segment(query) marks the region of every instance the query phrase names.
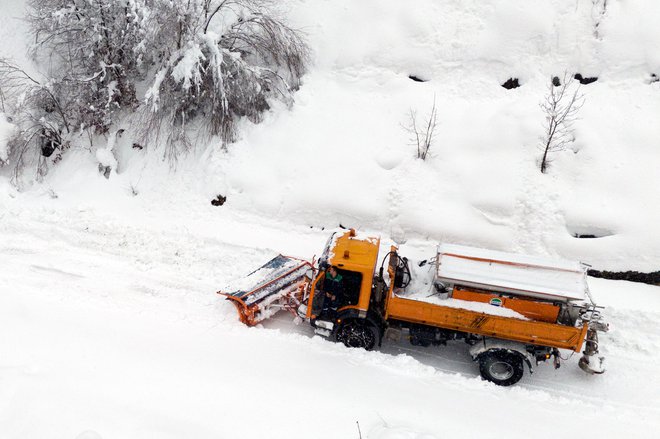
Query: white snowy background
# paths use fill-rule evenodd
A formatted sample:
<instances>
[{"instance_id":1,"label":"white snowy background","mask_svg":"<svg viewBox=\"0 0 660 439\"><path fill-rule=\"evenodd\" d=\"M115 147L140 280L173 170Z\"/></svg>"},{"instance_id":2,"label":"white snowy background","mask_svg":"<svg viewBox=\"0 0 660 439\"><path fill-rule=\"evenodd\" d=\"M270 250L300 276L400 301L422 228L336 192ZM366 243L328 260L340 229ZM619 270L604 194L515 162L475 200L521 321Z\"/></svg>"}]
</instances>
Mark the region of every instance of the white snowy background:
<instances>
[{"instance_id":1,"label":"white snowy background","mask_svg":"<svg viewBox=\"0 0 660 439\"><path fill-rule=\"evenodd\" d=\"M557 370L546 364L511 389L483 382L463 345L424 350L401 343L385 343L380 353L350 350L321 339L283 314L255 329L242 327L233 308L213 293L279 252L309 258L319 253L329 233L341 223L403 243L402 252L421 259L439 241L581 260L599 269L657 271L660 266L660 82L651 83L651 72L660 76L660 3L650 0L608 0L605 15L592 0L414 1L287 0L281 5L292 25L305 31L315 58L291 109L276 105L259 126L243 122L241 138L224 153L217 144L203 145L171 168L160 150L135 150L128 135L67 154L42 182L21 193L0 177L0 438L358 438L358 421L363 438L384 439L557 436L650 437L660 429L660 288L646 285L589 279L591 290L615 330L601 338L601 349L608 360L608 373L589 377L578 369L576 355ZM586 99L576 124L576 140L570 149L555 154L547 175L537 170L544 116L539 107L550 77L568 71L599 79L581 87ZM38 71L25 54L30 40L22 17L24 0L1 0L0 53ZM403 125L411 108L424 117L435 98L439 110L437 136L428 161L417 160ZM0 114L0 161L12 125ZM108 180L98 173L98 162L115 159L118 164ZM510 77L519 77L522 87L508 91L499 86ZM217 194L228 196L224 206L210 206ZM595 239L575 239L574 233L608 235ZM422 83L409 80L409 74L430 80Z\"/></svg>"}]
</instances>

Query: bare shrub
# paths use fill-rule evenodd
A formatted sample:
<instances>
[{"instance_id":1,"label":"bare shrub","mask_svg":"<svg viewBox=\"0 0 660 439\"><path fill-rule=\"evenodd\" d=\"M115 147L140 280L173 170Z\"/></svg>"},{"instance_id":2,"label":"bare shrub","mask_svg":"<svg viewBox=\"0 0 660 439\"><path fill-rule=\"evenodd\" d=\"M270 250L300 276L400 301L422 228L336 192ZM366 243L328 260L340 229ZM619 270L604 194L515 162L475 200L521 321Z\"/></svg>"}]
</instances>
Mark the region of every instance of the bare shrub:
<instances>
[{"instance_id":1,"label":"bare shrub","mask_svg":"<svg viewBox=\"0 0 660 439\"><path fill-rule=\"evenodd\" d=\"M584 104L584 97L580 92L580 86L573 81L573 77L565 72L558 86L556 78L552 78L548 86L548 92L540 106L545 116L545 133L541 138L540 148L543 152L540 168L541 172L545 173L550 162L549 155L553 152L565 150L575 139L573 131L573 125L581 108Z\"/></svg>"},{"instance_id":2,"label":"bare shrub","mask_svg":"<svg viewBox=\"0 0 660 439\"><path fill-rule=\"evenodd\" d=\"M417 120L417 112L412 109L409 112L409 122L403 127L411 136L411 144L417 148L417 158L425 161L433 144L434 139L436 134L435 129L437 125L437 112L435 96L434 95L433 103L430 112L423 125L419 127Z\"/></svg>"}]
</instances>

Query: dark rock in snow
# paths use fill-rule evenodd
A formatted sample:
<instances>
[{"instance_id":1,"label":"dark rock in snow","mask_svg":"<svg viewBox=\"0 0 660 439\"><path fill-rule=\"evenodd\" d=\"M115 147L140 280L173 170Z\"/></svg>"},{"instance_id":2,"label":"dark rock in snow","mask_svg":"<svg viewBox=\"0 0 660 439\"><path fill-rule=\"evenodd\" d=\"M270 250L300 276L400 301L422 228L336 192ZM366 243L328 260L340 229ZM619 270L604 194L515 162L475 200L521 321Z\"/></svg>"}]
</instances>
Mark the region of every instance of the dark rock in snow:
<instances>
[{"instance_id":1,"label":"dark rock in snow","mask_svg":"<svg viewBox=\"0 0 660 439\"><path fill-rule=\"evenodd\" d=\"M602 230L590 232L576 232L572 233L572 237L580 239L593 239L602 238L614 235L614 233L610 231Z\"/></svg>"},{"instance_id":2,"label":"dark rock in snow","mask_svg":"<svg viewBox=\"0 0 660 439\"><path fill-rule=\"evenodd\" d=\"M421 77L417 75L412 74L408 76L408 78L416 82L427 82L430 80Z\"/></svg>"},{"instance_id":3,"label":"dark rock in snow","mask_svg":"<svg viewBox=\"0 0 660 439\"><path fill-rule=\"evenodd\" d=\"M603 238L613 236L615 232L607 228L592 225L568 224L566 226L568 231L572 237L580 239L590 239Z\"/></svg>"},{"instance_id":4,"label":"dark rock in snow","mask_svg":"<svg viewBox=\"0 0 660 439\"><path fill-rule=\"evenodd\" d=\"M41 152L42 156L47 157L47 158L51 156L55 150L55 146L51 143L43 143L41 146Z\"/></svg>"},{"instance_id":5,"label":"dark rock in snow","mask_svg":"<svg viewBox=\"0 0 660 439\"><path fill-rule=\"evenodd\" d=\"M101 164L99 164L98 167L99 173L100 173L107 179L109 179L111 172L112 168L109 166L105 166Z\"/></svg>"},{"instance_id":6,"label":"dark rock in snow","mask_svg":"<svg viewBox=\"0 0 660 439\"><path fill-rule=\"evenodd\" d=\"M50 157L56 149L61 148L61 139L59 135L54 131L50 129L42 128L39 139L41 152L42 156L46 157Z\"/></svg>"},{"instance_id":7,"label":"dark rock in snow","mask_svg":"<svg viewBox=\"0 0 660 439\"><path fill-rule=\"evenodd\" d=\"M584 85L592 83L597 81L599 77L583 77L580 73L576 73L574 77L577 80L582 84Z\"/></svg>"},{"instance_id":8,"label":"dark rock in snow","mask_svg":"<svg viewBox=\"0 0 660 439\"><path fill-rule=\"evenodd\" d=\"M512 89L520 87L519 79L517 78L509 78L507 81L500 85L506 89Z\"/></svg>"},{"instance_id":9,"label":"dark rock in snow","mask_svg":"<svg viewBox=\"0 0 660 439\"><path fill-rule=\"evenodd\" d=\"M660 271L647 273L635 271L625 271L619 272L607 271L603 271L592 269L588 269L588 275L593 277L614 280L624 280L626 281L644 283L654 285L660 285Z\"/></svg>"},{"instance_id":10,"label":"dark rock in snow","mask_svg":"<svg viewBox=\"0 0 660 439\"><path fill-rule=\"evenodd\" d=\"M214 206L221 206L226 202L227 198L228 197L219 194L216 198L211 201L211 204Z\"/></svg>"}]
</instances>

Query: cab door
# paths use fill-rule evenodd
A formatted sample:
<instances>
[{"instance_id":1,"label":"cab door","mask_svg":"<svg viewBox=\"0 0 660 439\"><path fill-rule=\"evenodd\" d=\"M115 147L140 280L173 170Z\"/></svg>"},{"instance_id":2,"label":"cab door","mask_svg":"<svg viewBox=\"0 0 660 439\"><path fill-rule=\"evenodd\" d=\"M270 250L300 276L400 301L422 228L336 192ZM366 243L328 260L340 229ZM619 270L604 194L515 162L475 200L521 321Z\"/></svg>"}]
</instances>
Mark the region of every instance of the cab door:
<instances>
[{"instance_id":1,"label":"cab door","mask_svg":"<svg viewBox=\"0 0 660 439\"><path fill-rule=\"evenodd\" d=\"M318 274L312 285L312 286L309 298L306 316L309 319L314 319L320 315L322 311L324 300L324 285L326 274L326 270L319 270Z\"/></svg>"}]
</instances>

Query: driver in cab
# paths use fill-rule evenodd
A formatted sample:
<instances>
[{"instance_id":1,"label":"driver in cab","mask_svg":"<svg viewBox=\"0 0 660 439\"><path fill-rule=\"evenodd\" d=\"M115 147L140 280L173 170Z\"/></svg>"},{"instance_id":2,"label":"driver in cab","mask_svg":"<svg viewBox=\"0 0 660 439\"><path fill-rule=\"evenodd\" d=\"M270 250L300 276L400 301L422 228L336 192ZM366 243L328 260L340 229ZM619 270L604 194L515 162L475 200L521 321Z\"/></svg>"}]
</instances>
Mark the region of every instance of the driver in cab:
<instances>
[{"instance_id":1,"label":"driver in cab","mask_svg":"<svg viewBox=\"0 0 660 439\"><path fill-rule=\"evenodd\" d=\"M335 266L330 266L326 272L324 283L324 293L325 295L322 314L326 315L329 318L335 319L339 303L339 298L343 291L343 278Z\"/></svg>"}]
</instances>

